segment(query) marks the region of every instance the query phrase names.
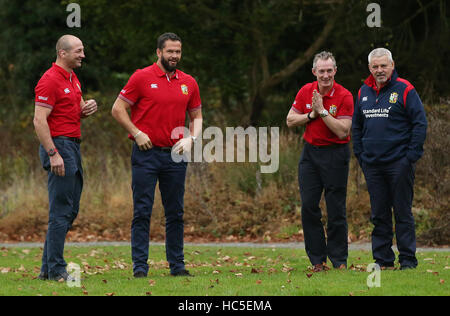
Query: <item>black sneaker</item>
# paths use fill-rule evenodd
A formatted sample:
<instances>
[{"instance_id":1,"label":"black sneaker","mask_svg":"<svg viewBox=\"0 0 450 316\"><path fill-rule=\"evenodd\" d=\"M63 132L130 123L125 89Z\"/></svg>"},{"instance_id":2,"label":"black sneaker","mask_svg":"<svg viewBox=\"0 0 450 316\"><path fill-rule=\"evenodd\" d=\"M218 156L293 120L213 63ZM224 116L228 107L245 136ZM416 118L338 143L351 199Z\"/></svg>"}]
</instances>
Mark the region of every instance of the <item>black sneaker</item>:
<instances>
[{"instance_id":1,"label":"black sneaker","mask_svg":"<svg viewBox=\"0 0 450 316\"><path fill-rule=\"evenodd\" d=\"M37 278L37 279L42 280L48 280L49 278L47 273L41 272Z\"/></svg>"},{"instance_id":2,"label":"black sneaker","mask_svg":"<svg viewBox=\"0 0 450 316\"><path fill-rule=\"evenodd\" d=\"M59 274L54 277L48 277L49 280L60 282L75 282L75 278L74 278L69 274L66 272L62 272L64 273Z\"/></svg>"},{"instance_id":3,"label":"black sneaker","mask_svg":"<svg viewBox=\"0 0 450 316\"><path fill-rule=\"evenodd\" d=\"M405 270L416 269L416 268L415 266L407 265L403 265L405 266L401 266L400 269L401 270Z\"/></svg>"},{"instance_id":4,"label":"black sneaker","mask_svg":"<svg viewBox=\"0 0 450 316\"><path fill-rule=\"evenodd\" d=\"M137 271L139 272L135 272L134 275L135 278L146 278L147 276L147 274L146 273L142 271Z\"/></svg>"},{"instance_id":5,"label":"black sneaker","mask_svg":"<svg viewBox=\"0 0 450 316\"><path fill-rule=\"evenodd\" d=\"M188 272L190 271L186 270L180 270L180 271L173 273L171 273L172 276L179 277L193 277L193 275Z\"/></svg>"}]
</instances>

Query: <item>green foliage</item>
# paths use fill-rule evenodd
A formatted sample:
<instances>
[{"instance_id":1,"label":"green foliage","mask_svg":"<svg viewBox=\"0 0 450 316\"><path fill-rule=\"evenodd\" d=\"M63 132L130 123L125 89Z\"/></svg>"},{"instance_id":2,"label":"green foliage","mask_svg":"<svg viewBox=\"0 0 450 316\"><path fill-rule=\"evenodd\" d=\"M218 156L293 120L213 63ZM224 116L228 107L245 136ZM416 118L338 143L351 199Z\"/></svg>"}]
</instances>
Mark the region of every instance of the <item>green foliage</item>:
<instances>
[{"instance_id":1,"label":"green foliage","mask_svg":"<svg viewBox=\"0 0 450 316\"><path fill-rule=\"evenodd\" d=\"M43 0L38 3L31 0L1 1L0 22L0 98L12 104L15 99L10 96L18 95L27 99L32 98L34 87L41 74L48 68L55 57L54 46L58 37L68 32L83 39L86 50L86 58L83 68L77 71L84 87L94 91L118 93L134 70L149 65L156 60L156 38L165 31L177 32L183 39L183 52L182 69L194 75L199 82L204 105L212 116L227 115L226 120L246 125L251 115L257 117L257 124L282 125L287 111L299 88L314 79L310 71L311 59L293 73L284 77L279 84L264 91L261 115L253 115L258 108L253 99L264 80L285 69L296 58L301 57L321 33L324 26L334 15L339 15L331 33L317 50L330 49L337 58L339 69L336 79L355 95L362 81L367 75L367 53L376 46L387 46L393 51L399 73L415 85L423 99L438 102L440 97L447 96L450 86L444 70L450 49L448 8L445 1L380 1L382 9L382 28L368 28L366 7L371 1L352 0L343 2L299 1L294 0L278 1L235 0L217 1L208 0L176 1L136 0L132 1L78 0L81 7L81 28L68 28L66 24L68 1ZM13 103L15 109L23 109L23 104Z\"/></svg>"}]
</instances>

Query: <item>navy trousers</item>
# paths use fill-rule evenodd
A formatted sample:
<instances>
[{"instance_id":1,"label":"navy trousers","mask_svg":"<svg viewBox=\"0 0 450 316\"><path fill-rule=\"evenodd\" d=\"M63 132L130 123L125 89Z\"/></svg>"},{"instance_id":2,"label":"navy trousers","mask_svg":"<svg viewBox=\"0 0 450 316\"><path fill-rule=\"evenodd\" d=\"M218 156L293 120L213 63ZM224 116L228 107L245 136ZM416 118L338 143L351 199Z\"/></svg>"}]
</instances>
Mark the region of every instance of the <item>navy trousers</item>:
<instances>
[{"instance_id":1,"label":"navy trousers","mask_svg":"<svg viewBox=\"0 0 450 316\"><path fill-rule=\"evenodd\" d=\"M405 157L397 161L384 165L371 165L363 162L362 167L366 180L370 197L372 214L371 215L371 221L374 226L372 234L372 249L374 260L381 266L394 266L395 255L392 249L393 239L394 234L393 231L392 210L393 210L395 221L395 232L399 254L399 261L402 266L416 267L418 263L415 255L416 251L415 223L412 211L412 205L414 190L415 166Z\"/></svg>"},{"instance_id":2,"label":"navy trousers","mask_svg":"<svg viewBox=\"0 0 450 316\"><path fill-rule=\"evenodd\" d=\"M307 255L313 265L326 262L328 256L334 267L347 264L348 252L348 228L346 214L346 200L350 155L348 144L317 147L306 143L300 161L298 175L302 205L301 214ZM319 204L324 191L328 216L327 231L326 239L322 222L322 214Z\"/></svg>"},{"instance_id":3,"label":"navy trousers","mask_svg":"<svg viewBox=\"0 0 450 316\"><path fill-rule=\"evenodd\" d=\"M166 257L170 267L171 273L176 273L185 269L184 258L184 223L183 219L184 211L184 202L185 182L187 166L186 162L177 163L172 160L171 153L153 149L146 151L140 151L137 145L134 143L132 153L132 184L134 207L134 211L132 223L131 234L133 269L134 273L139 272L143 272L147 274L149 267L147 263L149 252L150 222L154 200L154 196L156 185L158 181L163 205L165 211L166 225Z\"/></svg>"},{"instance_id":4,"label":"navy trousers","mask_svg":"<svg viewBox=\"0 0 450 316\"><path fill-rule=\"evenodd\" d=\"M63 256L66 236L79 212L80 201L83 185L83 173L80 149L80 144L68 140L54 139L55 146L62 157L64 161L65 171L65 176L61 177L56 175L50 171L50 160L44 148L40 145L39 154L44 169L48 171L49 220L47 233L43 251L41 273L48 274L49 278L54 278L66 271L66 263Z\"/></svg>"}]
</instances>

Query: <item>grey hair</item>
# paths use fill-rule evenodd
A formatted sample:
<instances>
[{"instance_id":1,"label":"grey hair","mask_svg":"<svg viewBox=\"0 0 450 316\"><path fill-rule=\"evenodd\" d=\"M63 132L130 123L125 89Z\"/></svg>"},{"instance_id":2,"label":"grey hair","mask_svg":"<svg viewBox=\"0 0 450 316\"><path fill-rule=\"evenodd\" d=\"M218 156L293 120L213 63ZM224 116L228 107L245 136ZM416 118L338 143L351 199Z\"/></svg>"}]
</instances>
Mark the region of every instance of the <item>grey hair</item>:
<instances>
[{"instance_id":1,"label":"grey hair","mask_svg":"<svg viewBox=\"0 0 450 316\"><path fill-rule=\"evenodd\" d=\"M387 56L390 62L394 62L393 61L392 53L387 49L385 48L375 48L368 56L368 61L370 65L372 58L376 57L380 57Z\"/></svg>"},{"instance_id":2,"label":"grey hair","mask_svg":"<svg viewBox=\"0 0 450 316\"><path fill-rule=\"evenodd\" d=\"M317 61L320 59L321 60L326 60L331 59L333 62L334 68L337 68L336 60L332 53L331 52L323 51L315 55L313 62L313 69L315 69L317 65Z\"/></svg>"}]
</instances>

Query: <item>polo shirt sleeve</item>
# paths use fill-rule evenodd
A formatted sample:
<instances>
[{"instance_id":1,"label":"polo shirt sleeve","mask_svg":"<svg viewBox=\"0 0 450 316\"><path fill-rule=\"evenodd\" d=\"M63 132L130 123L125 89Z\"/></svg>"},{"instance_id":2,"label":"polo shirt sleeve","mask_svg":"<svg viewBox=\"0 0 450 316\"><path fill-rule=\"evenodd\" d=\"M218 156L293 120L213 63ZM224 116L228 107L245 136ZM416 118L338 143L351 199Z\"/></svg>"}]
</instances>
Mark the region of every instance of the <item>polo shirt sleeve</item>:
<instances>
[{"instance_id":1,"label":"polo shirt sleeve","mask_svg":"<svg viewBox=\"0 0 450 316\"><path fill-rule=\"evenodd\" d=\"M132 106L138 101L140 96L139 91L139 70L137 70L130 78L126 85L125 86L121 91L118 97L126 102Z\"/></svg>"},{"instance_id":2,"label":"polo shirt sleeve","mask_svg":"<svg viewBox=\"0 0 450 316\"><path fill-rule=\"evenodd\" d=\"M300 89L296 96L295 100L291 108L293 110L297 113L300 114L305 114L305 96L305 88L303 87L304 88Z\"/></svg>"},{"instance_id":3,"label":"polo shirt sleeve","mask_svg":"<svg viewBox=\"0 0 450 316\"><path fill-rule=\"evenodd\" d=\"M338 112L336 118L339 119L348 119L352 120L353 115L354 111L354 102L352 94L350 92L344 96L342 100L342 103L338 110Z\"/></svg>"},{"instance_id":4,"label":"polo shirt sleeve","mask_svg":"<svg viewBox=\"0 0 450 316\"><path fill-rule=\"evenodd\" d=\"M35 106L40 106L45 107L51 109L53 109L56 103L56 90L53 83L51 81L44 78L40 78L42 79L40 80L35 88Z\"/></svg>"},{"instance_id":5,"label":"polo shirt sleeve","mask_svg":"<svg viewBox=\"0 0 450 316\"><path fill-rule=\"evenodd\" d=\"M193 91L190 98L187 109L190 112L200 109L202 107L199 89L199 87L196 81L194 79L193 82Z\"/></svg>"}]
</instances>

